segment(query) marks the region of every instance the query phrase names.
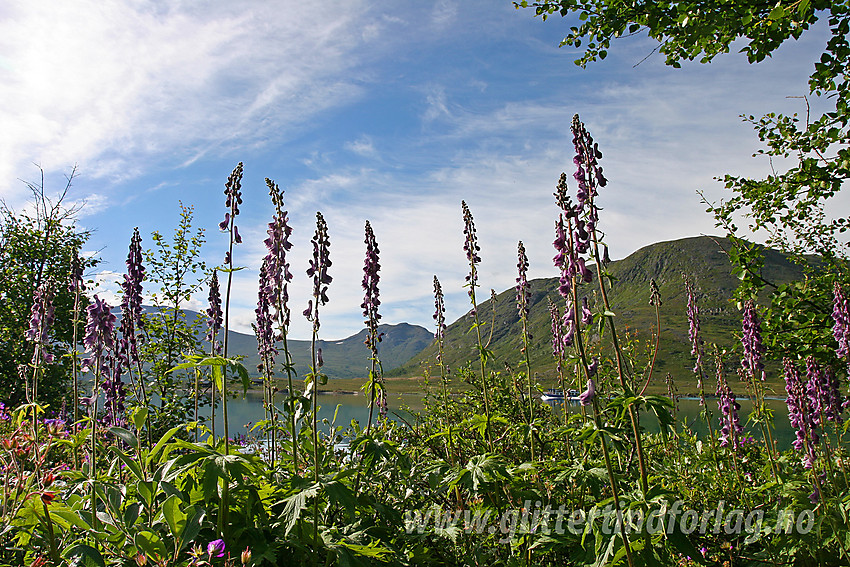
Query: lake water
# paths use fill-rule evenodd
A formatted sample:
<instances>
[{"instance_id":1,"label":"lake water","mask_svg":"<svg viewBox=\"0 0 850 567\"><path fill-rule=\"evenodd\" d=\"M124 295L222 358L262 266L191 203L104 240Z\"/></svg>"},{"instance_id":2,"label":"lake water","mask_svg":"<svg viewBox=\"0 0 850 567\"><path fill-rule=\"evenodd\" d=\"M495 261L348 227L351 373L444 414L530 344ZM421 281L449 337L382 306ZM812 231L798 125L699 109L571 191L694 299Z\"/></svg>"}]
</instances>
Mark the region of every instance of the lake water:
<instances>
[{"instance_id":1,"label":"lake water","mask_svg":"<svg viewBox=\"0 0 850 567\"><path fill-rule=\"evenodd\" d=\"M368 418L368 402L366 397L361 395L340 395L326 394L319 397L320 410L319 419L326 419L331 423L336 413L336 424L346 426L353 420L358 420L362 425ZM250 392L243 398L238 397L228 402L228 420L231 435L247 432L253 424L263 419L262 394L258 392ZM774 438L781 451L790 448L794 437L787 415L787 407L784 400L771 399L766 401L768 407L774 411ZM683 422L699 434L704 434L707 428L700 414L701 408L698 399L684 398L679 400L679 407L677 416L679 428ZM403 406L408 407L414 412L422 408L421 397L417 394L390 397L389 404L391 416ZM739 412L740 420L747 434L760 441L762 437L761 430L746 422L752 409L752 403L749 399L738 400L742 407ZM641 425L651 431L659 431L658 423L654 416L648 415L641 419ZM714 418L715 431L719 428L718 422L719 412L716 400L710 399L706 402ZM216 414L217 431L221 431L223 422L220 407ZM580 411L579 404L567 402L566 409L572 412ZM562 402L555 402L554 406L558 411L564 407ZM205 408L208 417L209 408Z\"/></svg>"}]
</instances>

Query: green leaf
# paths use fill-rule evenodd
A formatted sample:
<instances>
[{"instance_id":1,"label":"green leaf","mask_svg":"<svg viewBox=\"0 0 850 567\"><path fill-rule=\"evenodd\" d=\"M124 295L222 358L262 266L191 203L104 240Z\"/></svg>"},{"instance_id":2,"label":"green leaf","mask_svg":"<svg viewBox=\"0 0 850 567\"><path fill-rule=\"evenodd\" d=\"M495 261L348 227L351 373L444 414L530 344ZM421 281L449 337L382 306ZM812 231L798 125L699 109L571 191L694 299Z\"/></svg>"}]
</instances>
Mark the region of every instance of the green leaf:
<instances>
[{"instance_id":1,"label":"green leaf","mask_svg":"<svg viewBox=\"0 0 850 567\"><path fill-rule=\"evenodd\" d=\"M107 430L118 437L125 443L134 449L138 449L139 444L137 439L135 435L131 432L123 428L115 426L112 426Z\"/></svg>"},{"instance_id":2,"label":"green leaf","mask_svg":"<svg viewBox=\"0 0 850 567\"><path fill-rule=\"evenodd\" d=\"M147 420L148 414L148 407L139 407L134 411L132 419L137 430L141 430Z\"/></svg>"},{"instance_id":3,"label":"green leaf","mask_svg":"<svg viewBox=\"0 0 850 567\"><path fill-rule=\"evenodd\" d=\"M285 535L289 534L298 520L302 511L306 506L308 499L318 496L320 485L315 484L291 496L285 500L286 504L281 517L285 528Z\"/></svg>"},{"instance_id":4,"label":"green leaf","mask_svg":"<svg viewBox=\"0 0 850 567\"><path fill-rule=\"evenodd\" d=\"M148 555L154 557L158 556L162 557L166 557L168 554L165 544L157 534L146 530L136 532L134 539L134 543L136 547L142 550Z\"/></svg>"},{"instance_id":5,"label":"green leaf","mask_svg":"<svg viewBox=\"0 0 850 567\"><path fill-rule=\"evenodd\" d=\"M180 539L186 524L187 516L180 508L181 500L175 495L170 495L162 505L162 512L174 539Z\"/></svg>"},{"instance_id":6,"label":"green leaf","mask_svg":"<svg viewBox=\"0 0 850 567\"><path fill-rule=\"evenodd\" d=\"M109 448L125 465L128 468L138 481L144 481L145 479L144 475L137 461L131 458L117 447L114 446Z\"/></svg>"},{"instance_id":7,"label":"green leaf","mask_svg":"<svg viewBox=\"0 0 850 567\"><path fill-rule=\"evenodd\" d=\"M106 567L103 557L98 550L88 545L80 543L73 546L67 549L63 552L62 556L71 562L75 562L82 567Z\"/></svg>"}]
</instances>

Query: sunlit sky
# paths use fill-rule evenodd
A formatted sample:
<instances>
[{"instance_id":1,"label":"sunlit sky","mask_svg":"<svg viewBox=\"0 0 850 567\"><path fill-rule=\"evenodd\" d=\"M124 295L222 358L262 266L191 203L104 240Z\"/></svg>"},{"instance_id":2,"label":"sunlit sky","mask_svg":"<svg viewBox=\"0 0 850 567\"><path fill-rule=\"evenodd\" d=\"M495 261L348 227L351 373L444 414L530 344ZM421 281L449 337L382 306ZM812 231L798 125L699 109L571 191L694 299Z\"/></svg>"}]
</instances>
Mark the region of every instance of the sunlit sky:
<instances>
[{"instance_id":1,"label":"sunlit sky","mask_svg":"<svg viewBox=\"0 0 850 567\"><path fill-rule=\"evenodd\" d=\"M244 162L244 204L237 223L245 241L235 252L235 264L246 268L235 275L231 318L237 330L250 332L266 226L273 212L263 178L272 177L283 189L293 231L292 313L300 314L309 299L310 282L305 273L318 210L329 223L333 280L322 316L322 338L343 338L361 329L363 225L369 218L381 248L382 321L433 326L432 277L438 274L447 296L447 317L452 321L467 311L461 204L465 198L474 215L481 247L480 285L500 291L514 285L517 240L526 243L532 277L554 276L552 238L557 211L551 195L561 171L572 173L570 118L578 112L603 152L601 163L610 182L599 198L602 228L615 260L653 242L719 232L696 191L715 201L725 196L722 185L712 179L727 173L762 176L771 172L767 159L750 157L760 146L754 131L739 116L776 111L805 113L805 82L826 39L820 27L781 48L770 61L750 66L741 54L723 55L710 64L668 68L645 35L615 41L607 59L583 70L573 63L579 52L557 46L572 21L556 16L545 22L503 0L419 1L347 0L343 2L250 1L8 0L0 6L0 195L9 207L21 211L29 195L24 181L38 181L43 167L48 194L62 188L73 166L78 168L67 202L85 203L79 215L79 227L94 230L86 248L103 259L95 273L104 296L114 299L133 227L139 226L146 248L155 229L169 236L179 219L179 203L194 207L195 225L206 229L202 256L210 266L221 262L228 238L216 228L224 214L223 184L238 161ZM291 335L307 339L309 324L296 314ZM201 291L187 306L204 308L206 293Z\"/></svg>"}]
</instances>

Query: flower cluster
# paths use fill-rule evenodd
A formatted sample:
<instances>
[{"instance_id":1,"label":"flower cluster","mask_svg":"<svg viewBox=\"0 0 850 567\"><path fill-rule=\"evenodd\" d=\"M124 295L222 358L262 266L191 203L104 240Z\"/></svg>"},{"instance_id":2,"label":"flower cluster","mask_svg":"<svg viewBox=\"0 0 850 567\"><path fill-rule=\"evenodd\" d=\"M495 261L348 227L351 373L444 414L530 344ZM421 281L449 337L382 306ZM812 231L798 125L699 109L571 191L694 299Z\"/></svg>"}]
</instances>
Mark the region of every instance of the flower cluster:
<instances>
[{"instance_id":1,"label":"flower cluster","mask_svg":"<svg viewBox=\"0 0 850 567\"><path fill-rule=\"evenodd\" d=\"M210 281L208 298L209 306L205 311L207 315L208 332L205 339L211 343L212 354L221 354L222 345L218 340L218 334L222 327L223 323L222 301L221 299L219 282L216 269L214 270Z\"/></svg>"},{"instance_id":2,"label":"flower cluster","mask_svg":"<svg viewBox=\"0 0 850 567\"><path fill-rule=\"evenodd\" d=\"M270 373L274 363L274 357L279 353L275 347L275 340L271 310L274 299L273 284L269 275L269 258L267 255L262 262L259 274L258 303L255 311L256 321L254 328L258 345L258 353L260 361L256 368L262 373Z\"/></svg>"},{"instance_id":3,"label":"flower cluster","mask_svg":"<svg viewBox=\"0 0 850 567\"><path fill-rule=\"evenodd\" d=\"M850 370L850 306L841 286L836 282L834 286L834 303L833 318L835 323L833 329L833 334L839 348L836 351L836 355L847 362L849 372Z\"/></svg>"},{"instance_id":4,"label":"flower cluster","mask_svg":"<svg viewBox=\"0 0 850 567\"><path fill-rule=\"evenodd\" d=\"M68 289L72 293L81 292L85 290L84 277L84 267L78 255L75 254L72 260Z\"/></svg>"},{"instance_id":5,"label":"flower cluster","mask_svg":"<svg viewBox=\"0 0 850 567\"><path fill-rule=\"evenodd\" d=\"M607 181L597 160L603 156L596 144L577 114L573 116L571 128L573 135L573 142L576 152L574 163L577 168L574 177L578 185L576 196L579 207L584 207L585 203L591 203L591 220L595 223L597 219L592 203L594 198L597 194L597 187L606 187ZM593 230L594 226L589 226L588 230Z\"/></svg>"},{"instance_id":6,"label":"flower cluster","mask_svg":"<svg viewBox=\"0 0 850 567\"><path fill-rule=\"evenodd\" d=\"M477 264L482 261L479 255L480 249L477 240L476 230L473 217L465 201L462 201L462 208L463 214L465 242L463 248L470 266L470 271L465 279L470 289L468 293L471 298L474 298L474 289L477 284Z\"/></svg>"},{"instance_id":7,"label":"flower cluster","mask_svg":"<svg viewBox=\"0 0 850 567\"><path fill-rule=\"evenodd\" d=\"M274 309L274 318L281 326L281 335L290 323L290 317L288 287L293 278L286 256L292 246L289 240L292 230L288 223L288 213L283 207L283 193L273 181L267 178L266 181L271 199L275 207L275 214L267 229L268 237L263 241L268 252L265 258L268 263L267 270L267 282L271 289L272 305Z\"/></svg>"},{"instance_id":8,"label":"flower cluster","mask_svg":"<svg viewBox=\"0 0 850 567\"><path fill-rule=\"evenodd\" d=\"M98 364L103 362L104 351L110 350L114 348L115 331L114 326L116 319L115 315L111 312L111 307L95 294L87 309L87 320L83 342L87 351L93 355L81 362L83 369L96 368Z\"/></svg>"},{"instance_id":9,"label":"flower cluster","mask_svg":"<svg viewBox=\"0 0 850 567\"><path fill-rule=\"evenodd\" d=\"M36 344L35 354L41 353L41 360L46 363L52 363L54 359L53 355L45 350L49 343L49 331L53 324L55 309L52 300L52 295L49 289L44 286L40 286L34 291L29 329L26 332L26 339Z\"/></svg>"},{"instance_id":10,"label":"flower cluster","mask_svg":"<svg viewBox=\"0 0 850 567\"><path fill-rule=\"evenodd\" d=\"M783 360L784 366L787 397L786 401L789 412L790 425L794 428L796 438L792 443L795 449L804 452L804 467L811 469L815 460L815 445L819 442L819 437L816 431L816 419L807 390L800 377L798 367L787 357Z\"/></svg>"},{"instance_id":11,"label":"flower cluster","mask_svg":"<svg viewBox=\"0 0 850 567\"><path fill-rule=\"evenodd\" d=\"M717 367L717 381L716 394L718 398L718 407L720 411L720 422L721 426L720 435L720 446L725 447L731 445L736 449L743 444L744 433L739 418L739 411L741 407L724 376L722 360L718 354Z\"/></svg>"},{"instance_id":12,"label":"flower cluster","mask_svg":"<svg viewBox=\"0 0 850 567\"><path fill-rule=\"evenodd\" d=\"M239 213L239 207L242 203L241 188L241 184L243 173L243 165L240 161L234 170L233 170L226 183L224 193L226 197L226 201L225 205L228 210L225 214L225 218L219 225L220 231L226 231L230 230L232 235L232 243L241 244L242 240L234 220ZM224 263L228 265L232 263L231 251L229 249L225 256Z\"/></svg>"},{"instance_id":13,"label":"flower cluster","mask_svg":"<svg viewBox=\"0 0 850 567\"><path fill-rule=\"evenodd\" d=\"M807 375L806 391L813 414L813 421L816 425L825 426L824 420L831 421L835 423L842 423L842 398L839 391L838 381L833 371L829 368L822 368L813 357L809 356L806 361Z\"/></svg>"},{"instance_id":14,"label":"flower cluster","mask_svg":"<svg viewBox=\"0 0 850 567\"><path fill-rule=\"evenodd\" d=\"M764 365L762 361L762 356L766 349L762 342L761 333L761 325L755 305L752 300L748 300L744 305L743 325L742 334L742 341L744 356L741 363L746 378L755 381L757 378L764 382L765 378Z\"/></svg>"},{"instance_id":15,"label":"flower cluster","mask_svg":"<svg viewBox=\"0 0 850 567\"><path fill-rule=\"evenodd\" d=\"M559 376L563 370L561 365L565 352L565 346L562 331L562 319L557 305L550 297L548 304L551 322L552 338L553 336L552 344L553 354L556 361L556 371Z\"/></svg>"},{"instance_id":16,"label":"flower cluster","mask_svg":"<svg viewBox=\"0 0 850 567\"><path fill-rule=\"evenodd\" d=\"M121 332L121 339L119 345L119 350L121 361L125 368L129 368L131 364L138 361L138 357L136 331L142 326L142 285L145 275L145 270L142 263L141 239L138 228L135 228L132 237L126 262L127 272L121 285L123 294L121 303L122 317L120 326Z\"/></svg>"},{"instance_id":17,"label":"flower cluster","mask_svg":"<svg viewBox=\"0 0 850 567\"><path fill-rule=\"evenodd\" d=\"M687 314L689 325L688 335L692 348L691 354L695 356L696 361L693 371L698 376L698 386L702 388L703 370L702 372L704 350L703 349L703 341L700 335L700 318L699 307L696 302L695 292L693 282L683 273L687 296Z\"/></svg>"},{"instance_id":18,"label":"flower cluster","mask_svg":"<svg viewBox=\"0 0 850 567\"><path fill-rule=\"evenodd\" d=\"M519 241L517 250L518 258L517 268L518 272L516 291L516 298L518 311L521 318L527 320L529 316L530 303L531 297L531 287L527 277L527 273L529 264L524 245L522 241Z\"/></svg>"},{"instance_id":19,"label":"flower cluster","mask_svg":"<svg viewBox=\"0 0 850 567\"><path fill-rule=\"evenodd\" d=\"M445 335L445 331L447 327L445 321L445 309L444 298L441 286L436 274L433 279L435 299L435 312L432 318L437 322L437 329L434 337L439 340L443 339Z\"/></svg>"},{"instance_id":20,"label":"flower cluster","mask_svg":"<svg viewBox=\"0 0 850 567\"><path fill-rule=\"evenodd\" d=\"M306 272L307 276L313 278L313 294L307 308L302 314L313 323L313 329L316 333L320 326L318 314L318 308L328 302L327 292L328 286L332 281L332 277L326 272L332 264L329 255L330 244L327 225L321 213L317 211L317 228L311 241L313 249L313 256L310 261L310 265ZM317 301L314 309L312 300Z\"/></svg>"},{"instance_id":21,"label":"flower cluster","mask_svg":"<svg viewBox=\"0 0 850 567\"><path fill-rule=\"evenodd\" d=\"M365 236L366 252L363 271L362 289L366 292L361 306L368 332L365 343L372 352L374 358L377 354L378 343L381 341L382 335L378 333L378 326L381 316L378 311L380 304L378 284L380 280L379 248L370 222L366 220L365 229Z\"/></svg>"}]
</instances>

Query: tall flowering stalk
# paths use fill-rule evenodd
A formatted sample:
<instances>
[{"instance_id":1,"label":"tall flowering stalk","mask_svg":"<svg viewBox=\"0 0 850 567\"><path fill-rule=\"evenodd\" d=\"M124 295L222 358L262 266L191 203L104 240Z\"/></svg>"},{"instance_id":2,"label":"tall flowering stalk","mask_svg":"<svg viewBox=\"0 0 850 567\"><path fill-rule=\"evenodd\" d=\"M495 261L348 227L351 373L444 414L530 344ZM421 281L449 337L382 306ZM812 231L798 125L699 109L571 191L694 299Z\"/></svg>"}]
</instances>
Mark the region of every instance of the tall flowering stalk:
<instances>
[{"instance_id":1,"label":"tall flowering stalk","mask_svg":"<svg viewBox=\"0 0 850 567\"><path fill-rule=\"evenodd\" d=\"M434 275L433 283L435 302L435 311L433 316L436 326L435 338L437 342L437 362L440 369L440 376L443 400L445 425L448 431L448 436L447 455L450 463L453 463L454 455L452 425L449 414L448 395L447 387L449 371L445 363L444 356L444 346L445 332L447 328L445 320L445 308L444 297L441 285L436 275Z\"/></svg>"},{"instance_id":2,"label":"tall flowering stalk","mask_svg":"<svg viewBox=\"0 0 850 567\"><path fill-rule=\"evenodd\" d=\"M124 395L123 385L121 377L123 368L127 370L131 380L136 388L136 399L146 407L149 402L146 392L138 350L137 336L142 324L142 285L145 275L145 269L142 262L141 238L137 226L132 235L126 262L127 271L122 282L122 300L121 305L122 317L120 326L121 336L117 346L117 355L112 370L109 392L111 396L113 419L118 420L119 406L123 409ZM138 375L138 385L133 378L133 369L135 365ZM152 442L149 436L148 443Z\"/></svg>"},{"instance_id":3,"label":"tall flowering stalk","mask_svg":"<svg viewBox=\"0 0 850 567\"><path fill-rule=\"evenodd\" d=\"M530 342L531 336L528 331L528 323L531 295L531 288L527 278L529 263L523 242L519 240L517 250L517 262L518 276L516 280L516 296L517 306L522 326L522 334L524 361L526 367L527 381L528 424L529 429L531 461L535 461L535 443L533 431L534 417L534 406L532 376L530 357Z\"/></svg>"},{"instance_id":4,"label":"tall flowering stalk","mask_svg":"<svg viewBox=\"0 0 850 567\"><path fill-rule=\"evenodd\" d=\"M574 115L571 126L575 153L573 161L576 167L574 178L577 183L576 199L577 203L576 226L573 234L575 251L579 254L587 253L597 267L597 284L604 309L603 316L609 329L616 362L618 379L623 390L627 395L631 395L632 387L627 381L625 363L615 325L604 277L606 263L603 258L598 226L599 218L596 200L598 189L607 187L607 180L599 163L602 153L578 115ZM641 487L645 495L649 489L646 463L642 443L638 412L634 405L629 405L628 410L640 473ZM584 281L590 283L591 274L583 261L578 259L576 269Z\"/></svg>"},{"instance_id":5,"label":"tall flowering stalk","mask_svg":"<svg viewBox=\"0 0 850 567\"><path fill-rule=\"evenodd\" d=\"M778 480L777 458L776 449L771 430L771 418L765 404L763 383L765 379L763 356L766 350L762 340L761 331L761 321L754 301L750 299L744 303L741 340L743 349L740 374L751 389L754 400L754 419L759 423L770 460L774 478Z\"/></svg>"},{"instance_id":6,"label":"tall flowering stalk","mask_svg":"<svg viewBox=\"0 0 850 567\"><path fill-rule=\"evenodd\" d=\"M716 355L716 393L718 400L718 407L720 414L720 447L730 446L733 450L733 454L738 451L742 443L743 428L740 423L739 415L740 405L726 379L723 369L722 354L718 351Z\"/></svg>"},{"instance_id":7,"label":"tall flowering stalk","mask_svg":"<svg viewBox=\"0 0 850 567\"><path fill-rule=\"evenodd\" d=\"M658 353L660 349L660 336L661 330L660 309L662 301L659 289L655 280L650 278L650 297L649 304L654 308L656 316L656 324L655 343L652 357L644 385L639 394L640 395L644 394L651 381ZM607 256L607 246L605 252ZM604 259L602 263L607 263Z\"/></svg>"},{"instance_id":8,"label":"tall flowering stalk","mask_svg":"<svg viewBox=\"0 0 850 567\"><path fill-rule=\"evenodd\" d=\"M54 322L54 314L55 310L52 300L52 288L43 284L34 291L31 312L30 324L25 336L28 341L34 343L33 355L31 360L32 374L32 383L30 387L26 388L33 413L32 418L33 436L38 440L38 412L37 408L38 392L38 384L44 372L43 365L53 363L54 355L48 351L50 330Z\"/></svg>"},{"instance_id":9,"label":"tall flowering stalk","mask_svg":"<svg viewBox=\"0 0 850 567\"><path fill-rule=\"evenodd\" d=\"M318 390L319 382L322 377L321 372L322 361L321 356L321 349L317 349L316 345L320 328L320 307L328 303L327 291L332 278L328 273L328 269L332 264L329 253L330 243L326 221L321 213L317 211L316 230L311 241L313 252L309 267L306 272L307 276L313 278L313 285L312 298L303 314L312 324L311 347L312 371L307 375L308 383L308 389L312 389L312 404L311 427L314 464L314 479L318 484L320 477L320 468L317 419L318 411ZM318 545L318 498L314 498L313 540Z\"/></svg>"},{"instance_id":10,"label":"tall flowering stalk","mask_svg":"<svg viewBox=\"0 0 850 567\"><path fill-rule=\"evenodd\" d=\"M478 284L478 274L477 267L481 260L479 255L480 249L473 217L470 210L465 201L462 201L462 207L464 226L463 232L465 237L463 248L469 264L470 270L466 277L466 282L465 286L469 288L468 294L472 305L473 326L476 332L484 404L485 416L485 433L489 449L493 450L490 424L491 420L491 413L486 375L486 364L487 352L482 340L480 323L475 289Z\"/></svg>"},{"instance_id":11,"label":"tall flowering stalk","mask_svg":"<svg viewBox=\"0 0 850 567\"><path fill-rule=\"evenodd\" d=\"M286 408L288 413L293 455L294 468L298 471L298 456L297 429L295 411L296 396L293 388L294 366L288 347L288 337L291 314L288 304L289 299L288 286L293 277L287 257L292 245L289 240L292 230L288 223L288 212L284 209L283 192L275 182L267 178L265 179L275 211L272 221L268 224L267 235L264 244L268 252L266 256L268 284L271 289L270 299L273 310L272 318L278 329L271 339L282 341L283 366L287 374L288 384ZM273 426L272 441L275 445L275 433L277 429L274 425L277 415L275 408L275 388L270 384L269 393L271 405Z\"/></svg>"},{"instance_id":12,"label":"tall flowering stalk","mask_svg":"<svg viewBox=\"0 0 850 567\"><path fill-rule=\"evenodd\" d=\"M134 364L140 368L137 340L137 331L141 329L142 323L142 285L145 275L145 269L142 263L141 237L137 226L133 233L126 262L127 271L122 282L122 299L121 306L122 314L121 327L121 340L119 344L119 351L122 362L130 373L132 380L132 368ZM139 372L139 383L141 399L147 402L143 381Z\"/></svg>"},{"instance_id":13,"label":"tall flowering stalk","mask_svg":"<svg viewBox=\"0 0 850 567\"><path fill-rule=\"evenodd\" d=\"M229 238L229 245L224 260L225 270L228 274L224 306L224 325L223 356L227 359L228 351L229 319L230 311L229 307L234 267L233 260L233 246L242 242L235 222L239 212L239 207L242 203L241 188L243 173L243 165L240 161L227 180L224 192L226 199L225 205L227 209L224 220L219 224L219 229L228 232ZM224 365L222 384L222 411L225 447L225 454L229 454L229 433L227 399L227 367Z\"/></svg>"},{"instance_id":14,"label":"tall flowering stalk","mask_svg":"<svg viewBox=\"0 0 850 567\"><path fill-rule=\"evenodd\" d=\"M556 238L554 243L557 253L553 261L561 271L558 291L566 300L564 322L567 327L564 341L574 341L587 386L582 395L582 403L592 407L594 422L598 428L603 427L595 383L592 378L597 369L598 362L590 363L579 326L593 317L581 311L576 283L580 280L589 284L594 278L583 255L588 254L595 260L598 273L602 273L603 268L597 231L598 213L594 200L598 187L604 187L607 182L598 163L601 153L576 114L572 122L573 142L576 152L573 161L576 167L574 177L578 186L576 194L577 203L574 207L567 195L566 173L561 175L555 192L556 202L562 211L556 224ZM614 324L603 279L598 277L599 288L611 332L620 382L625 392L630 392L624 373L624 367ZM641 487L645 494L649 491L636 411L633 406L629 406L629 411L641 475ZM620 502L616 476L605 439L600 435L600 441L612 491L615 506L619 515ZM635 566L628 535L622 533L626 556L629 566Z\"/></svg>"},{"instance_id":15,"label":"tall flowering stalk","mask_svg":"<svg viewBox=\"0 0 850 567\"><path fill-rule=\"evenodd\" d=\"M363 272L362 287L365 293L361 306L367 329L367 335L365 343L370 352L370 372L367 387L370 396L369 415L366 431L367 436L371 428L376 397L383 416L386 406L384 389L382 381L382 368L378 355L378 344L382 338L382 334L378 332L378 327L381 316L378 311L380 305L378 284L380 280L379 248L371 225L367 219L365 226L365 237L366 251Z\"/></svg>"},{"instance_id":16,"label":"tall flowering stalk","mask_svg":"<svg viewBox=\"0 0 850 567\"><path fill-rule=\"evenodd\" d=\"M814 491L809 497L812 503L824 502L824 495L819 473L815 470L816 456L816 447L820 440L816 428L818 424L818 417L815 409L812 405L812 400L808 394L806 385L801 378L798 366L787 356L783 361L787 396L786 401L790 423L795 432L795 440L791 443L795 449L803 454L803 467L811 471L814 485ZM807 363L807 372L810 376L817 371L816 365L812 364L814 359Z\"/></svg>"},{"instance_id":17,"label":"tall flowering stalk","mask_svg":"<svg viewBox=\"0 0 850 567\"><path fill-rule=\"evenodd\" d=\"M43 284L34 290L29 328L26 332L26 340L35 344L31 361L33 372L32 385L27 389L30 395L29 403L37 403L39 378L43 371L42 364L51 364L54 360L53 354L48 349L50 340L49 338L50 330L54 322L54 316L55 310L52 299L52 290L47 286Z\"/></svg>"},{"instance_id":18,"label":"tall flowering stalk","mask_svg":"<svg viewBox=\"0 0 850 567\"><path fill-rule=\"evenodd\" d=\"M210 344L210 352L211 356L221 355L222 345L219 341L219 334L223 325L223 318L222 305L219 280L217 274L217 270L214 270L210 280L208 298L208 307L205 311L207 318L207 331L206 339ZM216 388L214 379L211 384L211 428L213 441L215 438L215 422ZM197 398L197 394L199 390L198 377L196 374L195 422L199 417L199 406Z\"/></svg>"},{"instance_id":19,"label":"tall flowering stalk","mask_svg":"<svg viewBox=\"0 0 850 567\"><path fill-rule=\"evenodd\" d=\"M811 421L815 427L820 427L823 434L823 446L826 464L831 476L834 476L832 450L827 433L827 422L831 421L835 427L837 433L838 427L843 422L841 396L839 392L838 380L831 368L820 366L813 356L809 356L806 361L807 381L805 389L812 415ZM845 476L845 483L847 483L846 469L841 459L842 472Z\"/></svg>"},{"instance_id":20,"label":"tall flowering stalk","mask_svg":"<svg viewBox=\"0 0 850 567\"><path fill-rule=\"evenodd\" d=\"M83 270L84 272L83 264L76 253L73 259L68 287L69 291L74 294L74 301L72 319L72 342L71 355L73 390L73 416L74 424L73 429L76 433L78 423L80 419L79 408L80 402L78 372L78 331L80 319L80 304L82 293L85 289L84 279ZM73 452L75 468L78 466L78 453L75 445Z\"/></svg>"},{"instance_id":21,"label":"tall flowering stalk","mask_svg":"<svg viewBox=\"0 0 850 567\"><path fill-rule=\"evenodd\" d=\"M232 289L232 279L234 270L233 255L234 245L242 242L235 221L239 213L239 207L242 203L241 186L243 171L243 165L240 161L227 180L224 192L226 199L225 205L228 209L223 220L219 225L220 230L227 232L229 237L229 246L224 259L225 269L228 275L224 306L224 324L223 357L228 358L228 345L230 305L230 297ZM222 381L221 385L223 429L224 437L224 454L229 455L230 445L227 402L228 392L228 386L227 365L222 367ZM228 526L229 498L229 479L223 478L222 483L221 501L218 517L218 532L223 537Z\"/></svg>"},{"instance_id":22,"label":"tall flowering stalk","mask_svg":"<svg viewBox=\"0 0 850 567\"><path fill-rule=\"evenodd\" d=\"M709 432L709 437L713 446L714 440L714 433L712 423L711 413L706 403L705 392L704 352L703 341L700 334L701 326L699 307L697 303L694 285L687 275L683 274L686 289L687 301L687 315L689 326L688 335L692 349L691 353L695 359L693 370L697 377L697 383L700 399L700 404L703 408L703 413Z\"/></svg>"},{"instance_id":23,"label":"tall flowering stalk","mask_svg":"<svg viewBox=\"0 0 850 567\"><path fill-rule=\"evenodd\" d=\"M254 327L258 345L258 354L260 358L260 363L257 367L264 379L264 410L266 419L269 423L270 459L274 464L276 451L275 420L273 382L275 357L279 353L275 347L275 336L273 327L272 304L274 300L274 291L269 272L270 268L270 260L267 256L263 259L259 274L258 300L255 312L256 320Z\"/></svg>"},{"instance_id":24,"label":"tall flowering stalk","mask_svg":"<svg viewBox=\"0 0 850 567\"><path fill-rule=\"evenodd\" d=\"M90 501L92 518L96 529L98 523L96 514L97 506L96 486L97 474L97 412L100 383L100 379L107 365L107 360L115 349L115 322L116 318L108 304L95 295L87 309L87 322L83 341L87 351L91 355L80 363L84 370L92 370L94 376L91 394L89 399L90 417L90 432L91 438L89 459L91 484Z\"/></svg>"}]
</instances>

